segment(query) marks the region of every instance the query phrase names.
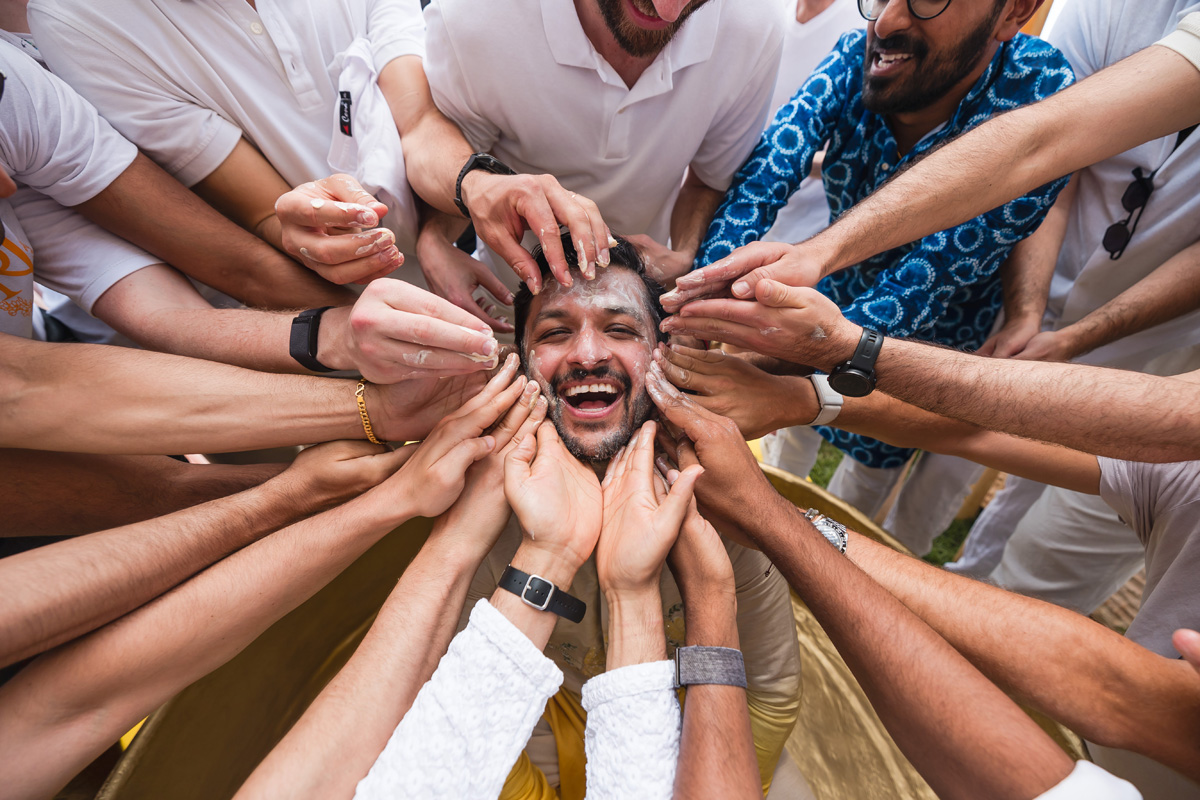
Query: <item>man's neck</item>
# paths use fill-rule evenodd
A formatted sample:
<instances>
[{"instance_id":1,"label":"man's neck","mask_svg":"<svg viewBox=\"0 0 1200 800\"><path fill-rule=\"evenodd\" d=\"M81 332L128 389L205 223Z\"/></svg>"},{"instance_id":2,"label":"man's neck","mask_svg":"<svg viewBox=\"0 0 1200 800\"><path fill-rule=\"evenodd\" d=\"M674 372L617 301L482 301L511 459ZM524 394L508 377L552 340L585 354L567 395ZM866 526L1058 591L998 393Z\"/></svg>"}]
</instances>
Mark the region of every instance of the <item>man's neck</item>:
<instances>
[{"instance_id":1,"label":"man's neck","mask_svg":"<svg viewBox=\"0 0 1200 800\"><path fill-rule=\"evenodd\" d=\"M636 57L629 54L619 45L601 14L597 0L574 0L579 19L588 39L609 65L616 71L628 88L632 88L645 70L656 58L657 54L644 57Z\"/></svg>"},{"instance_id":2,"label":"man's neck","mask_svg":"<svg viewBox=\"0 0 1200 800\"><path fill-rule=\"evenodd\" d=\"M1000 45L998 41L992 40L984 56L974 70L962 79L936 102L917 111L887 115L886 120L896 142L899 155L904 156L929 133L952 118L959 105L986 70Z\"/></svg>"},{"instance_id":3,"label":"man's neck","mask_svg":"<svg viewBox=\"0 0 1200 800\"><path fill-rule=\"evenodd\" d=\"M796 11L796 21L803 24L811 21L831 6L836 0L797 0Z\"/></svg>"}]
</instances>

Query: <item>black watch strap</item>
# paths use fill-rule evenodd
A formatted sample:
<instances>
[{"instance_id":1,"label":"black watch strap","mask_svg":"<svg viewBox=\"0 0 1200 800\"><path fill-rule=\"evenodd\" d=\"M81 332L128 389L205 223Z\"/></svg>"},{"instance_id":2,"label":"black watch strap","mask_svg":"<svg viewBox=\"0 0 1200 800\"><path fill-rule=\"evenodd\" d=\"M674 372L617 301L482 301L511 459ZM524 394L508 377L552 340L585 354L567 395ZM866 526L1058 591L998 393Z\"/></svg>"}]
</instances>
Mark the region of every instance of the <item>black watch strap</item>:
<instances>
[{"instance_id":1,"label":"black watch strap","mask_svg":"<svg viewBox=\"0 0 1200 800\"><path fill-rule=\"evenodd\" d=\"M498 587L514 593L528 605L539 610L549 611L574 623L581 622L586 611L586 603L558 588L551 582L539 576L526 573L509 565L502 575L498 583Z\"/></svg>"},{"instance_id":2,"label":"black watch strap","mask_svg":"<svg viewBox=\"0 0 1200 800\"><path fill-rule=\"evenodd\" d=\"M829 386L844 396L858 397L865 396L874 390L876 378L875 373L875 364L885 338L880 331L864 328L858 344L851 358L833 368L829 376Z\"/></svg>"},{"instance_id":3,"label":"black watch strap","mask_svg":"<svg viewBox=\"0 0 1200 800\"><path fill-rule=\"evenodd\" d=\"M293 359L307 369L318 372L331 372L335 370L322 364L317 358L319 326L322 314L333 307L323 307L303 311L292 320L289 343L289 352Z\"/></svg>"},{"instance_id":4,"label":"black watch strap","mask_svg":"<svg viewBox=\"0 0 1200 800\"><path fill-rule=\"evenodd\" d=\"M475 169L481 169L494 174L507 175L515 175L515 171L488 153L474 153L466 162L457 177L455 188L455 202L460 211L467 220L471 218L470 213L462 198L462 183L466 175Z\"/></svg>"}]
</instances>

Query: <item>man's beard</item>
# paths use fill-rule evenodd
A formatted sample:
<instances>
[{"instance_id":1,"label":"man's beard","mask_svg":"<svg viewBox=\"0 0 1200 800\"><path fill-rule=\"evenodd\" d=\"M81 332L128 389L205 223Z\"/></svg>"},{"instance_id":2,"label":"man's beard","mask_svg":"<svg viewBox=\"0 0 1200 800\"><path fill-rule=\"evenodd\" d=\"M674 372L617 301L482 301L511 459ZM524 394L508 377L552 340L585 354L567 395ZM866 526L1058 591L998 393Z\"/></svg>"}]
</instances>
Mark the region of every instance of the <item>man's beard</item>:
<instances>
[{"instance_id":1,"label":"man's beard","mask_svg":"<svg viewBox=\"0 0 1200 800\"><path fill-rule=\"evenodd\" d=\"M653 404L645 389L635 396L632 392L632 385L628 375L617 372L606 366L595 370L576 369L550 379L550 401L548 415L569 452L578 459L586 463L604 462L610 460L630 440L632 436L651 416ZM615 380L623 385L624 389L620 402L624 405L624 414L620 426L605 436L598 444L586 444L567 430L564 424L564 406L567 402L559 393L559 386L568 381L582 381L589 378Z\"/></svg>"},{"instance_id":2,"label":"man's beard","mask_svg":"<svg viewBox=\"0 0 1200 800\"><path fill-rule=\"evenodd\" d=\"M597 0L599 8L606 25L620 47L629 55L640 58L654 55L660 52L675 35L690 15L709 0L700 0L685 8L678 19L667 27L659 30L648 30L638 26L628 18L627 13L623 7L625 0ZM640 10L651 3L647 0L634 0L638 5Z\"/></svg>"},{"instance_id":3,"label":"man's beard","mask_svg":"<svg viewBox=\"0 0 1200 800\"><path fill-rule=\"evenodd\" d=\"M965 37L950 53L943 55L927 66L923 63L929 54L929 46L925 40L899 33L884 39L877 39L868 45L863 67L863 104L868 110L880 115L915 112L924 109L940 100L979 64L993 35L994 24L1003 6L998 5L989 18ZM881 49L899 50L913 54L914 69L908 80L878 79L869 74L877 50Z\"/></svg>"}]
</instances>

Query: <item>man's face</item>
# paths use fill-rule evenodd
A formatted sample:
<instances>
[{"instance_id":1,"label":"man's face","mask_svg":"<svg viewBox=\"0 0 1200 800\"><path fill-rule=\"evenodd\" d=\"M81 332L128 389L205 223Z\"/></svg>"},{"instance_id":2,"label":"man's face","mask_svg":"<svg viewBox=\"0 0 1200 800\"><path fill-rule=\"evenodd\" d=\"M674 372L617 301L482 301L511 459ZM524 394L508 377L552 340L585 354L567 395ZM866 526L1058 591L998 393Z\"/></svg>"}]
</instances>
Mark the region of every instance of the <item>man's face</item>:
<instances>
[{"instance_id":1,"label":"man's face","mask_svg":"<svg viewBox=\"0 0 1200 800\"><path fill-rule=\"evenodd\" d=\"M993 39L995 23L1005 5L994 0L957 0L951 3L941 15L929 20L921 20L909 14L905 0L890 0L879 19L868 25L863 75L863 102L868 110L882 115L919 111L938 101L973 71L989 53L988 43Z\"/></svg>"},{"instance_id":2,"label":"man's face","mask_svg":"<svg viewBox=\"0 0 1200 800\"><path fill-rule=\"evenodd\" d=\"M597 0L604 21L620 47L630 55L637 57L651 56L661 51L694 11L709 0L624 0Z\"/></svg>"},{"instance_id":3,"label":"man's face","mask_svg":"<svg viewBox=\"0 0 1200 800\"><path fill-rule=\"evenodd\" d=\"M531 302L522 356L527 376L538 382L549 403L549 416L570 452L583 461L593 462L609 460L649 416L653 407L645 388L645 377L656 340L655 327L644 282L636 273L616 266L598 271L595 281L582 280L578 274L571 289L553 282Z\"/></svg>"}]
</instances>

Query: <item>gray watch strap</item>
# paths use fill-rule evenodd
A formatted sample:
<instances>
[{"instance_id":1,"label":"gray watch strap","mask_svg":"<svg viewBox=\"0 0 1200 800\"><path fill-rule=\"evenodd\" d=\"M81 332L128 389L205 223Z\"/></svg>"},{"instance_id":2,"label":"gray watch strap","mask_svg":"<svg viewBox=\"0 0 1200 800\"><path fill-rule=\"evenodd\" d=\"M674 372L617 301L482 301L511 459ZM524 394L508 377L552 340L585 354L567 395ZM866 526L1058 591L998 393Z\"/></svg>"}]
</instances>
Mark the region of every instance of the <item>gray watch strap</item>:
<instances>
[{"instance_id":1,"label":"gray watch strap","mask_svg":"<svg viewBox=\"0 0 1200 800\"><path fill-rule=\"evenodd\" d=\"M735 686L746 688L747 684L743 657L740 650L732 648L700 646L677 647L675 654L676 678L676 687L698 684L715 684Z\"/></svg>"}]
</instances>

